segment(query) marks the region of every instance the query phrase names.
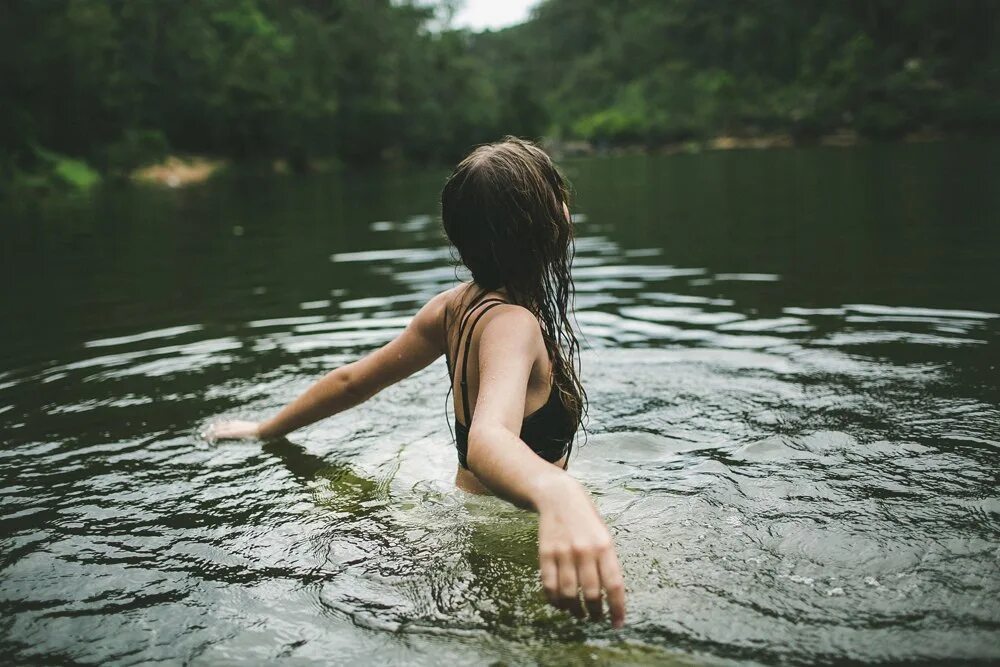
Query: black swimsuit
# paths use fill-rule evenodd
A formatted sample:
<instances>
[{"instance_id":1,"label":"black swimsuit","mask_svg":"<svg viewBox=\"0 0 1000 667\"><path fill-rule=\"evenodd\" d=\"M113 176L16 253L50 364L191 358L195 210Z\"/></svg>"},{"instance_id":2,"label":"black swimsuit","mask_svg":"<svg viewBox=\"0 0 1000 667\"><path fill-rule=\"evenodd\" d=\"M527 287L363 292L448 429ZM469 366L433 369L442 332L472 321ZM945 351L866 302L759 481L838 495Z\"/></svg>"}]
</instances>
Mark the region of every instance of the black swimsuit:
<instances>
[{"instance_id":1,"label":"black swimsuit","mask_svg":"<svg viewBox=\"0 0 1000 667\"><path fill-rule=\"evenodd\" d=\"M520 437L534 452L547 461L556 462L569 454L577 424L569 419L558 392L552 386L547 403L523 418ZM494 297L475 302L469 307L459 328L457 347L455 351L456 363L459 352L462 348L462 335L473 311L485 304L490 304L480 310L469 328L465 342L462 366L461 386L465 424L461 423L455 415L455 437L460 467L468 469L467 461L469 429L467 425L471 421L466 372L473 332L478 321L490 308L508 303ZM451 360L446 353L449 377L453 378Z\"/></svg>"}]
</instances>

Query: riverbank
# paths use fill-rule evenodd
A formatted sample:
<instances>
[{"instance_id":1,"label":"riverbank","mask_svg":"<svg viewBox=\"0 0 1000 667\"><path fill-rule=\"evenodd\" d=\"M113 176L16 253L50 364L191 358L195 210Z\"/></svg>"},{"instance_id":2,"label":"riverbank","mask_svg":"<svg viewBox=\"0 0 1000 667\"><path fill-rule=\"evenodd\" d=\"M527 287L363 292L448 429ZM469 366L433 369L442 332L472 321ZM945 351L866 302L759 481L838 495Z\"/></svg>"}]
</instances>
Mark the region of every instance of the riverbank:
<instances>
[{"instance_id":1,"label":"riverbank","mask_svg":"<svg viewBox=\"0 0 1000 667\"><path fill-rule=\"evenodd\" d=\"M696 153L707 151L783 149L806 146L851 147L873 142L848 128L813 138L801 139L787 133L776 133L757 135L734 135L722 134L709 138L663 143L640 143L626 144L593 142L582 140L543 140L544 147L556 158L645 153L652 154L668 154ZM941 131L926 129L912 132L887 143L920 143L946 140L950 137Z\"/></svg>"},{"instance_id":2,"label":"riverbank","mask_svg":"<svg viewBox=\"0 0 1000 667\"><path fill-rule=\"evenodd\" d=\"M620 144L608 145L582 140L561 141L543 138L542 145L556 158L639 153L664 154L695 153L705 151L786 149L798 146L818 145L836 147L850 147L869 142L855 131L844 129L807 141L800 140L787 133L777 133L753 136L718 135L709 139L661 144ZM130 174L133 181L175 188L185 187L204 183L232 164L229 160L198 156L186 157L170 156L164 161L137 169ZM905 135L893 143L913 143L945 140L948 136L938 131L924 130ZM285 160L275 160L270 167L275 175L287 175L295 172ZM331 166L327 160L310 161L307 171L327 171Z\"/></svg>"},{"instance_id":3,"label":"riverbank","mask_svg":"<svg viewBox=\"0 0 1000 667\"><path fill-rule=\"evenodd\" d=\"M544 139L540 143L556 159L597 156L641 154L693 154L710 151L749 150L772 150L808 146L850 147L873 142L848 128L804 141L786 132L756 135L718 135L710 138L664 143L625 143L593 142L578 139L568 140ZM231 167L245 168L249 164L226 158L201 155L169 155L165 159L136 168L124 175L129 182L171 189L187 188L208 182ZM53 190L67 189L77 192L87 191L102 181L102 175L81 160L42 151L50 172L19 177L19 192L49 192ZM279 177L301 172L324 172L344 165L338 160L314 158L296 170L285 160L279 159L258 164L265 172ZM936 130L922 130L908 134L887 143L918 143L942 141L954 137ZM420 166L404 161L389 161L384 164L390 168L401 166Z\"/></svg>"},{"instance_id":4,"label":"riverbank","mask_svg":"<svg viewBox=\"0 0 1000 667\"><path fill-rule=\"evenodd\" d=\"M130 173L130 179L136 182L158 185L170 188L179 188L206 182L230 163L226 160L195 156L184 158L177 156L169 156L164 161L139 168Z\"/></svg>"}]
</instances>

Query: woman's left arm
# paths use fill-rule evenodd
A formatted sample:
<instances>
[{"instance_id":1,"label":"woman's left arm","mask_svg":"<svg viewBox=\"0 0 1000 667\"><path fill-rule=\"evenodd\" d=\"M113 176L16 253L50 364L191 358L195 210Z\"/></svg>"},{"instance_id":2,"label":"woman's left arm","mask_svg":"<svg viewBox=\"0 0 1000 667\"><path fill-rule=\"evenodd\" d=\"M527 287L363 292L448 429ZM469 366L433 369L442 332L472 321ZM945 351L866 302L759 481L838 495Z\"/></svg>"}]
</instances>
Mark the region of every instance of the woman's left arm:
<instances>
[{"instance_id":1,"label":"woman's left arm","mask_svg":"<svg viewBox=\"0 0 1000 667\"><path fill-rule=\"evenodd\" d=\"M338 368L324 376L272 418L264 422L226 421L212 425L206 434L210 440L250 438L272 439L281 437L297 429L338 413L363 402L384 388L393 384L427 366L445 351L441 322L447 298L445 292L428 301L398 337L359 360Z\"/></svg>"}]
</instances>

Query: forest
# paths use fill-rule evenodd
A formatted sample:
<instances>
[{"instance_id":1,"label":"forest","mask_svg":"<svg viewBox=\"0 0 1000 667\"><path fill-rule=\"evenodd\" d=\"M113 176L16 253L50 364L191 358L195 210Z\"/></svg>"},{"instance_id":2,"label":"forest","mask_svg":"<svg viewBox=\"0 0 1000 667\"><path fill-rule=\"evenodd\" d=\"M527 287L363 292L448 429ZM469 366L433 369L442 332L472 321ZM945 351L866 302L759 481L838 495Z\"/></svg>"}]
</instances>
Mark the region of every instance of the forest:
<instances>
[{"instance_id":1,"label":"forest","mask_svg":"<svg viewBox=\"0 0 1000 667\"><path fill-rule=\"evenodd\" d=\"M751 137L780 132L796 142L811 142L831 132L848 131L873 140L894 140L915 132L981 135L1000 129L1000 2L986 0L542 0L527 22L502 30L476 33L451 27L456 1L433 4L383 0L202 0L184 3L147 0L13 0L0 4L0 76L4 103L0 107L0 191L18 184L42 188L56 180L85 185L100 178L121 176L170 154L206 155L236 161L281 161L291 170L306 170L318 164L434 163L453 160L470 146L508 134L604 147L657 147L721 136Z\"/></svg>"}]
</instances>

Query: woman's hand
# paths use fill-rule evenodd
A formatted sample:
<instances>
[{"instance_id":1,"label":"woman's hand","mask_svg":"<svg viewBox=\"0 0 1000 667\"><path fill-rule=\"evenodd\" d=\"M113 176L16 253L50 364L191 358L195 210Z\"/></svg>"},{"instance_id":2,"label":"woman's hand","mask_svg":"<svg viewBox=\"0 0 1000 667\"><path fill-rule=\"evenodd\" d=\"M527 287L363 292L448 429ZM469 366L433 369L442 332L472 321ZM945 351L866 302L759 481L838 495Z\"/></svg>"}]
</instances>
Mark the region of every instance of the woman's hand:
<instances>
[{"instance_id":1,"label":"woman's hand","mask_svg":"<svg viewBox=\"0 0 1000 667\"><path fill-rule=\"evenodd\" d=\"M202 434L204 438L211 442L219 440L234 439L261 439L261 425L257 422L233 420L217 422L209 426Z\"/></svg>"},{"instance_id":2,"label":"woman's hand","mask_svg":"<svg viewBox=\"0 0 1000 667\"><path fill-rule=\"evenodd\" d=\"M593 621L603 618L602 589L605 593L613 626L619 628L624 624L625 602L623 579L611 536L587 493L579 483L564 475L557 488L547 489L540 497L537 507L539 514L539 554L542 585L549 602L555 607L566 610L582 619L587 613ZM581 591L584 602L582 606L579 597Z\"/></svg>"}]
</instances>

